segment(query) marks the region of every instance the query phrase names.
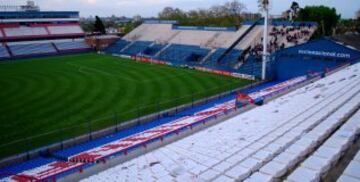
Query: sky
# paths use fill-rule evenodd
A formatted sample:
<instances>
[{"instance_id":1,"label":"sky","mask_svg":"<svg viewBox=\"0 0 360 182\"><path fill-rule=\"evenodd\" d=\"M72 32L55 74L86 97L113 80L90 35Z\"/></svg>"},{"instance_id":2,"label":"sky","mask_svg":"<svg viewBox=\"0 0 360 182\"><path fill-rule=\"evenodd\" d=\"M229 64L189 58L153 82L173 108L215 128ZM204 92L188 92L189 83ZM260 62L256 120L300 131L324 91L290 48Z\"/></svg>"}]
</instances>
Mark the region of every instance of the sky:
<instances>
[{"instance_id":1,"label":"sky","mask_svg":"<svg viewBox=\"0 0 360 182\"><path fill-rule=\"evenodd\" d=\"M108 16L114 15L131 17L135 15L140 15L144 17L156 16L163 8L168 6L180 8L186 10L202 8L208 8L213 5L222 4L230 0L34 0L40 6L42 10L71 10L80 11L80 16L87 17L91 15ZM301 7L308 5L324 5L336 8L338 13L342 14L342 18L354 18L356 10L360 10L360 0L297 0ZM279 15L288 8L293 0L271 0L271 14L275 15ZM238 0L245 4L248 12L258 12L257 0ZM24 4L26 0L0 0L0 4L5 5L15 5Z\"/></svg>"}]
</instances>

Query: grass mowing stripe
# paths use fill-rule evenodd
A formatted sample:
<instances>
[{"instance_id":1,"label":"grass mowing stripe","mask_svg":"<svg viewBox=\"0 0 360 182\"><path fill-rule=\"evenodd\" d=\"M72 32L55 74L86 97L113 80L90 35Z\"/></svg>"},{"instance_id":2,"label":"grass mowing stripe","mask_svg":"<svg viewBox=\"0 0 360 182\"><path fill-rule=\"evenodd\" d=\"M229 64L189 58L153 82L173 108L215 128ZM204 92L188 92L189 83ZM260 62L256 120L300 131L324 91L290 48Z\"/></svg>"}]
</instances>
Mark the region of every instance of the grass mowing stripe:
<instances>
[{"instance_id":1,"label":"grass mowing stripe","mask_svg":"<svg viewBox=\"0 0 360 182\"><path fill-rule=\"evenodd\" d=\"M83 83L79 90L75 90L75 93L69 97L66 98L58 103L58 108L65 105L69 105L69 103L73 103L74 104L70 105L68 110L67 111L67 115L77 115L77 113L83 113L80 120L76 121L72 121L75 123L80 122L84 122L89 119L87 113L85 112L87 108L86 106L91 105L93 102L95 107L96 103L94 103L94 99L95 99L97 95L104 94L102 93L102 89L103 83L101 82L100 75L99 77L95 76L91 76L90 79L86 79Z\"/></svg>"},{"instance_id":2,"label":"grass mowing stripe","mask_svg":"<svg viewBox=\"0 0 360 182\"><path fill-rule=\"evenodd\" d=\"M8 113L6 112L10 112L14 110L22 110L27 104L31 104L35 103L42 98L37 98L36 96L42 93L44 93L45 89L40 90L36 89L39 84L35 81L33 79L34 76L26 76L28 77L23 77L16 80L24 80L24 83L22 83L23 88L21 88L21 94L13 94L12 97L8 97L4 98L2 102L5 103L7 107L3 110L2 111ZM43 79L40 81L44 81Z\"/></svg>"},{"instance_id":3,"label":"grass mowing stripe","mask_svg":"<svg viewBox=\"0 0 360 182\"><path fill-rule=\"evenodd\" d=\"M40 86L37 92L33 92L35 95L24 100L23 104L17 107L26 107L27 105L31 105L31 110L28 110L31 112L36 114L40 114L53 105L53 103L58 102L61 98L62 100L62 95L66 95L71 93L72 91L69 82L71 82L71 78L63 79L64 75L60 74L57 74L51 73L47 76L43 75L43 78L46 78L44 83L47 87ZM50 96L51 94L51 97L43 97L46 96ZM62 90L58 88L63 87ZM34 115L35 118L32 119L35 119L37 115ZM60 96L56 95L60 94ZM30 100L28 99L33 98ZM62 83L64 84L59 84ZM64 91L65 93L62 92Z\"/></svg>"},{"instance_id":4,"label":"grass mowing stripe","mask_svg":"<svg viewBox=\"0 0 360 182\"><path fill-rule=\"evenodd\" d=\"M183 104L192 100L192 95L196 93L195 98L201 98L221 92L234 87L227 84L241 85L250 83L247 81L214 75L191 70L131 61L121 58L106 55L88 54L78 55L62 56L47 58L40 58L24 61L9 62L0 65L0 85L6 86L8 91L0 92L0 104L1 122L6 121L11 124L0 125L0 130L5 132L0 133L0 143L4 144L12 141L34 136L44 133L49 133L26 142L32 144L27 147L21 142L0 149L0 158L6 156L82 134L89 131L89 129L96 130L115 124L116 120L120 122L157 111ZM140 105L145 107L138 113L137 109ZM63 127L73 127L70 129L58 130ZM91 129L88 124L90 119L92 123ZM11 107L1 107L6 104ZM174 101L178 97L182 98ZM158 107L156 103L161 103Z\"/></svg>"}]
</instances>

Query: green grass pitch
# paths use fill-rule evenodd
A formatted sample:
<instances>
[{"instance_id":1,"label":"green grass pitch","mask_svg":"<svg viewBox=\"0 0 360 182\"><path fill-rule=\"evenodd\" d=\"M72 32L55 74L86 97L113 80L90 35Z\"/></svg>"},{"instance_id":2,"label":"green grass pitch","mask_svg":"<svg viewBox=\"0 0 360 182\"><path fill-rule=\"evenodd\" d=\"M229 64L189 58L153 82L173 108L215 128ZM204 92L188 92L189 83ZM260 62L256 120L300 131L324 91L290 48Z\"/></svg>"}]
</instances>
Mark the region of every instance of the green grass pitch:
<instances>
[{"instance_id":1,"label":"green grass pitch","mask_svg":"<svg viewBox=\"0 0 360 182\"><path fill-rule=\"evenodd\" d=\"M191 70L136 62L108 55L98 55L94 53L86 54L41 58L25 60L0 62L0 158L53 143L99 129L114 125L124 121L186 103L245 85L250 83L250 81L215 75Z\"/></svg>"}]
</instances>

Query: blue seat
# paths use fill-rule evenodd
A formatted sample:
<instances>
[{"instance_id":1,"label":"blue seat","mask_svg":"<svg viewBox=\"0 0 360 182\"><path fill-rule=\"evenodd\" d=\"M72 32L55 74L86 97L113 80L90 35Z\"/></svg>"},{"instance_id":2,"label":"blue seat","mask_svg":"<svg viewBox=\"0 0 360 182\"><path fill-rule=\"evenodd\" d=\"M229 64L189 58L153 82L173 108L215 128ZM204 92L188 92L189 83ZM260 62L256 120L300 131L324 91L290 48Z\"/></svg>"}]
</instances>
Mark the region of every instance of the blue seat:
<instances>
[{"instance_id":1,"label":"blue seat","mask_svg":"<svg viewBox=\"0 0 360 182\"><path fill-rule=\"evenodd\" d=\"M141 54L149 56L154 56L166 46L166 44L154 44L154 45L147 47Z\"/></svg>"},{"instance_id":2,"label":"blue seat","mask_svg":"<svg viewBox=\"0 0 360 182\"><path fill-rule=\"evenodd\" d=\"M153 42L147 41L137 41L134 43L129 47L125 50L121 52L122 54L131 55L136 55L141 53L147 49L152 43Z\"/></svg>"},{"instance_id":3,"label":"blue seat","mask_svg":"<svg viewBox=\"0 0 360 182\"><path fill-rule=\"evenodd\" d=\"M261 77L262 67L262 60L256 59L255 57L251 56L249 56L244 63L240 67L237 71L238 73L250 75L254 75L256 77Z\"/></svg>"},{"instance_id":4,"label":"blue seat","mask_svg":"<svg viewBox=\"0 0 360 182\"><path fill-rule=\"evenodd\" d=\"M221 56L223 54L226 52L226 49L222 48L218 48L205 62L204 64L206 67L215 68L223 66L231 68L232 67L237 63L240 56L241 56L242 52L241 50L235 49L231 50L221 61L222 62L217 62L218 60Z\"/></svg>"},{"instance_id":5,"label":"blue seat","mask_svg":"<svg viewBox=\"0 0 360 182\"><path fill-rule=\"evenodd\" d=\"M0 59L3 58L9 58L10 56L7 50L4 46L0 45Z\"/></svg>"},{"instance_id":6,"label":"blue seat","mask_svg":"<svg viewBox=\"0 0 360 182\"><path fill-rule=\"evenodd\" d=\"M209 52L211 50L204 48L199 47L201 46L195 46L185 45L173 44L160 54L158 58L165 61L171 62L172 64L179 65L192 64L192 63L201 61Z\"/></svg>"},{"instance_id":7,"label":"blue seat","mask_svg":"<svg viewBox=\"0 0 360 182\"><path fill-rule=\"evenodd\" d=\"M121 39L117 41L108 47L104 50L106 53L115 54L119 54L123 48L125 48L130 42Z\"/></svg>"},{"instance_id":8,"label":"blue seat","mask_svg":"<svg viewBox=\"0 0 360 182\"><path fill-rule=\"evenodd\" d=\"M84 42L86 41L70 41L66 42L55 42L55 46L56 46L58 50L62 51L71 50L76 50L87 49L91 48Z\"/></svg>"},{"instance_id":9,"label":"blue seat","mask_svg":"<svg viewBox=\"0 0 360 182\"><path fill-rule=\"evenodd\" d=\"M30 43L28 44L23 44L9 45L9 47L13 55L16 56L35 55L46 54L53 53L57 53L57 52L54 47L51 43Z\"/></svg>"}]
</instances>

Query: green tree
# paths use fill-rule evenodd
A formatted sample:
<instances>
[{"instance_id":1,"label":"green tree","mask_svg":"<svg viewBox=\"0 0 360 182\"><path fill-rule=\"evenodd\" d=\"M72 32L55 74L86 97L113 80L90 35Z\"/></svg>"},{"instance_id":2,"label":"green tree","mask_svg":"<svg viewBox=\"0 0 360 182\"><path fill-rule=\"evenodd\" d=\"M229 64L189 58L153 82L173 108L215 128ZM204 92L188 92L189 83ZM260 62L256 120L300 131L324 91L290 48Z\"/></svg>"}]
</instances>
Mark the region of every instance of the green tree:
<instances>
[{"instance_id":1,"label":"green tree","mask_svg":"<svg viewBox=\"0 0 360 182\"><path fill-rule=\"evenodd\" d=\"M359 20L351 19L342 19L344 20L340 20L336 28L336 34L343 34L351 32L359 32L360 34L360 27Z\"/></svg>"},{"instance_id":2,"label":"green tree","mask_svg":"<svg viewBox=\"0 0 360 182\"><path fill-rule=\"evenodd\" d=\"M90 21L81 21L80 24L82 28L85 32L91 33L94 32L94 23Z\"/></svg>"},{"instance_id":3,"label":"green tree","mask_svg":"<svg viewBox=\"0 0 360 182\"><path fill-rule=\"evenodd\" d=\"M241 14L246 8L245 4L242 3L237 0L233 0L233 1L228 2L224 4L224 9L228 19L233 22L238 27L240 27L241 19Z\"/></svg>"},{"instance_id":4,"label":"green tree","mask_svg":"<svg viewBox=\"0 0 360 182\"><path fill-rule=\"evenodd\" d=\"M101 19L97 16L95 17L95 21L94 28L95 32L100 32L101 34L105 34L106 32L105 27Z\"/></svg>"},{"instance_id":5,"label":"green tree","mask_svg":"<svg viewBox=\"0 0 360 182\"><path fill-rule=\"evenodd\" d=\"M319 25L318 30L316 35L319 36L328 36L332 35L333 30L335 29L339 21L341 16L337 14L336 10L335 8L331 8L324 6L306 6L305 8L301 9L300 10L297 19L299 21L316 21Z\"/></svg>"},{"instance_id":6,"label":"green tree","mask_svg":"<svg viewBox=\"0 0 360 182\"><path fill-rule=\"evenodd\" d=\"M245 5L237 0L233 0L221 5L212 6L212 7L208 9L201 9L186 11L182 10L178 8L167 7L162 10L158 15L159 19L166 20L176 20L179 24L184 25L188 25L192 26L196 25L201 26L240 26L241 20L241 14L245 8L246 9Z\"/></svg>"},{"instance_id":7,"label":"green tree","mask_svg":"<svg viewBox=\"0 0 360 182\"><path fill-rule=\"evenodd\" d=\"M293 16L295 19L297 17L299 12L300 8L299 4L295 1L293 1L290 8L292 10Z\"/></svg>"}]
</instances>

